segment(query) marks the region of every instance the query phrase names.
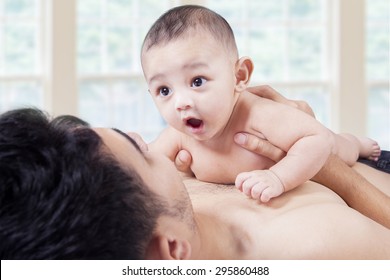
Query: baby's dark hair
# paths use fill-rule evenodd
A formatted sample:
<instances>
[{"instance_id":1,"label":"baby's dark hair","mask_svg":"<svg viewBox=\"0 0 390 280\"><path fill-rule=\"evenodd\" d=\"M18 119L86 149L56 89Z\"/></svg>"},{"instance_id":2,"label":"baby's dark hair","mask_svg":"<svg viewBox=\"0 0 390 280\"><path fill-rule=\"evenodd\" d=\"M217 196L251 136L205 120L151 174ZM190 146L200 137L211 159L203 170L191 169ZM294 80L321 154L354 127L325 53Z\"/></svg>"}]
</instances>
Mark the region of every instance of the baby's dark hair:
<instances>
[{"instance_id":1,"label":"baby's dark hair","mask_svg":"<svg viewBox=\"0 0 390 280\"><path fill-rule=\"evenodd\" d=\"M50 120L47 114L37 109L20 109L0 114L0 259L141 259L145 257L145 252L154 230L161 209L156 195L149 190L136 172L121 165L108 150L97 133L88 127L87 123L77 118L68 116Z\"/></svg>"},{"instance_id":2,"label":"baby's dark hair","mask_svg":"<svg viewBox=\"0 0 390 280\"><path fill-rule=\"evenodd\" d=\"M185 5L173 8L164 13L152 26L145 37L142 48L142 52L147 51L154 46L167 43L182 36L186 35L188 30L206 30L219 42L229 50L234 52L238 57L238 53L233 31L228 22L221 16L208 8L196 5Z\"/></svg>"}]
</instances>

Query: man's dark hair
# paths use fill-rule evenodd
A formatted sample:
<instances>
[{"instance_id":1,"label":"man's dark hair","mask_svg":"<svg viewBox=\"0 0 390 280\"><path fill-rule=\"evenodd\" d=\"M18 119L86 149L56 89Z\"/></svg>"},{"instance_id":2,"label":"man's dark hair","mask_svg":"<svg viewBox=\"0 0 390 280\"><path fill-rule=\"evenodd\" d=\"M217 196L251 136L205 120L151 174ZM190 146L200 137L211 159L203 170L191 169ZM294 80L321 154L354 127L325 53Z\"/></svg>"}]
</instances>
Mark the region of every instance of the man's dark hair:
<instances>
[{"instance_id":1,"label":"man's dark hair","mask_svg":"<svg viewBox=\"0 0 390 280\"><path fill-rule=\"evenodd\" d=\"M63 117L52 120L42 111L35 109L20 109L4 113L0 117L0 259L142 259L155 227L160 205L156 197L144 184L137 173L122 167L104 145L100 137L82 121L74 117Z\"/></svg>"},{"instance_id":2,"label":"man's dark hair","mask_svg":"<svg viewBox=\"0 0 390 280\"><path fill-rule=\"evenodd\" d=\"M196 5L183 5L171 9L166 12L152 25L145 38L142 47L143 51L147 51L154 46L167 43L184 35L189 30L193 29L198 31L198 29L209 31L216 40L221 43L221 45L236 53L237 53L237 49L233 32L227 21L221 16L208 8Z\"/></svg>"}]
</instances>

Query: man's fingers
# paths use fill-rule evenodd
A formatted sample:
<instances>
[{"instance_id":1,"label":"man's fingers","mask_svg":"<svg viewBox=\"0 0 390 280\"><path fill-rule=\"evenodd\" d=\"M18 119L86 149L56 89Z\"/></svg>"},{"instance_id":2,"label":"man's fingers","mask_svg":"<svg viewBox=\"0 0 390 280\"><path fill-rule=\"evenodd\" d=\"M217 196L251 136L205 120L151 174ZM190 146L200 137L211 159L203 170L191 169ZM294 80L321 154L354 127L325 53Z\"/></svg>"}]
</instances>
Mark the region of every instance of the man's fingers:
<instances>
[{"instance_id":1,"label":"man's fingers","mask_svg":"<svg viewBox=\"0 0 390 280\"><path fill-rule=\"evenodd\" d=\"M252 93L258 96L272 100L276 102L290 106L294 108L296 108L312 116L312 117L316 117L312 109L307 102L298 100L291 100L286 98L274 89L271 87L267 85L262 85L260 86L250 87L249 86L247 90Z\"/></svg>"},{"instance_id":2,"label":"man's fingers","mask_svg":"<svg viewBox=\"0 0 390 280\"><path fill-rule=\"evenodd\" d=\"M268 85L262 85L258 86L248 87L247 90L252 93L261 97L262 97L276 101L279 101L277 100L283 96L278 93L278 92Z\"/></svg>"},{"instance_id":3,"label":"man's fingers","mask_svg":"<svg viewBox=\"0 0 390 280\"><path fill-rule=\"evenodd\" d=\"M315 118L315 116L314 112L307 102L300 100L296 100L298 101L293 101L295 102L298 109L308 114L314 118Z\"/></svg>"},{"instance_id":4,"label":"man's fingers","mask_svg":"<svg viewBox=\"0 0 390 280\"><path fill-rule=\"evenodd\" d=\"M271 143L264 139L259 138L253 135L246 133L238 133L234 136L234 140L237 144L250 151L266 157L276 162L280 160L285 156L285 152L278 148L272 145Z\"/></svg>"},{"instance_id":5,"label":"man's fingers","mask_svg":"<svg viewBox=\"0 0 390 280\"><path fill-rule=\"evenodd\" d=\"M258 96L272 100L276 102L288 105L293 107L297 107L297 106L294 101L292 101L286 98L274 89L268 85L259 85L261 86L249 87L248 86L248 91Z\"/></svg>"},{"instance_id":6,"label":"man's fingers","mask_svg":"<svg viewBox=\"0 0 390 280\"><path fill-rule=\"evenodd\" d=\"M185 150L181 150L176 156L175 161L175 165L178 170L185 173L191 173L190 167L192 160L191 154L187 151Z\"/></svg>"}]
</instances>

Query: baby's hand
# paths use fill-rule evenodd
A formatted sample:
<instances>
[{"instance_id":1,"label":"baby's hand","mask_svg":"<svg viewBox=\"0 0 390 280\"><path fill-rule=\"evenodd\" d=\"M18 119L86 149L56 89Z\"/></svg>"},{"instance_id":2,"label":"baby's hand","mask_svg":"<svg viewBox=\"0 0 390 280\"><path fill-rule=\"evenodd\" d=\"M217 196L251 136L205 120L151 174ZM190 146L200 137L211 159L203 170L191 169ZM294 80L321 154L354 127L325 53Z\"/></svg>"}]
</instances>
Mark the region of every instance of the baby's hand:
<instances>
[{"instance_id":1,"label":"baby's hand","mask_svg":"<svg viewBox=\"0 0 390 280\"><path fill-rule=\"evenodd\" d=\"M280 180L272 171L268 170L254 170L256 171L246 172L240 173L236 178L235 184L238 189L247 195L255 199L258 199L265 203L269 201L270 199L278 196L284 192L284 186Z\"/></svg>"}]
</instances>

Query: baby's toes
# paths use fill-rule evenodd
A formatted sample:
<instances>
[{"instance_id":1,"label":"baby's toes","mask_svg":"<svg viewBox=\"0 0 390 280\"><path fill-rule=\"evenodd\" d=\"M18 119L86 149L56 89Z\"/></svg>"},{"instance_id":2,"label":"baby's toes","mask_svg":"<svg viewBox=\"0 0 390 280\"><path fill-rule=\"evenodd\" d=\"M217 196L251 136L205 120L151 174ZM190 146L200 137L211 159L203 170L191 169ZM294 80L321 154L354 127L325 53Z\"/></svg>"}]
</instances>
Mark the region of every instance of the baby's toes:
<instances>
[{"instance_id":1,"label":"baby's toes","mask_svg":"<svg viewBox=\"0 0 390 280\"><path fill-rule=\"evenodd\" d=\"M371 155L368 158L369 160L378 161L378 159L381 153L380 146L378 144L374 144L373 147Z\"/></svg>"},{"instance_id":2,"label":"baby's toes","mask_svg":"<svg viewBox=\"0 0 390 280\"><path fill-rule=\"evenodd\" d=\"M381 150L379 145L377 143L375 146L374 144L373 150L373 154L377 156L379 156L381 154Z\"/></svg>"}]
</instances>

